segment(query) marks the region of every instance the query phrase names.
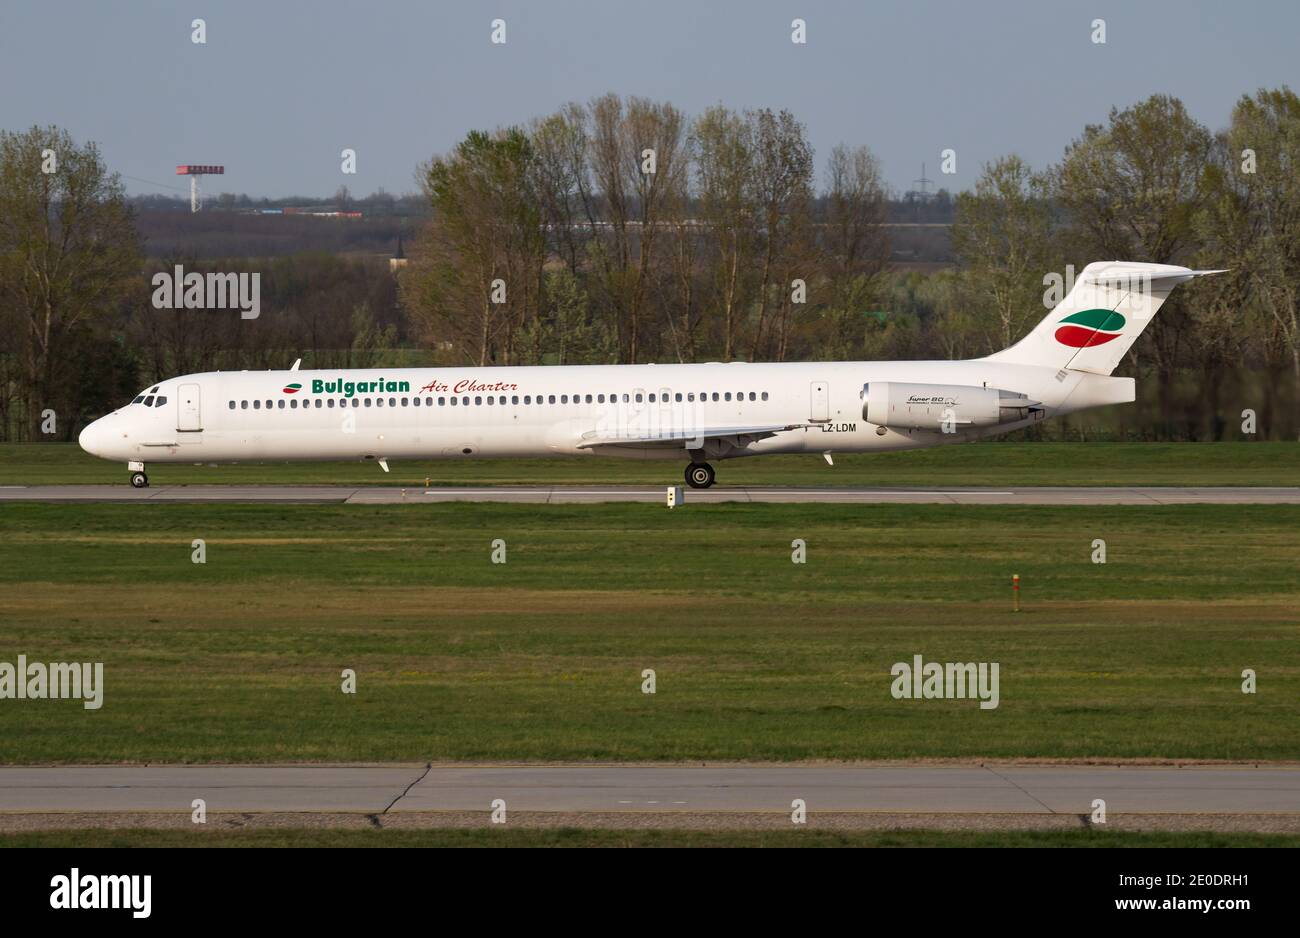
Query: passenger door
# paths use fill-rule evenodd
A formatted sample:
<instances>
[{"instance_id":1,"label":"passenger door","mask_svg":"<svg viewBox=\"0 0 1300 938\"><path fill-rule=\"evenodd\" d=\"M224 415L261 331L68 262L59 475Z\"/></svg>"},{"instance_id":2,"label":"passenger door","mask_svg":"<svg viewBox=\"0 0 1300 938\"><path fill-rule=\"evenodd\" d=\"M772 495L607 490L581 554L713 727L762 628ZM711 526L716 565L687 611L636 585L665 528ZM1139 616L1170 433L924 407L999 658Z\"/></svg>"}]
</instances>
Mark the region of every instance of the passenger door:
<instances>
[{"instance_id":1,"label":"passenger door","mask_svg":"<svg viewBox=\"0 0 1300 938\"><path fill-rule=\"evenodd\" d=\"M184 384L179 387L177 405L178 409L177 430L183 432L197 433L202 431L200 399L200 386L196 384Z\"/></svg>"}]
</instances>

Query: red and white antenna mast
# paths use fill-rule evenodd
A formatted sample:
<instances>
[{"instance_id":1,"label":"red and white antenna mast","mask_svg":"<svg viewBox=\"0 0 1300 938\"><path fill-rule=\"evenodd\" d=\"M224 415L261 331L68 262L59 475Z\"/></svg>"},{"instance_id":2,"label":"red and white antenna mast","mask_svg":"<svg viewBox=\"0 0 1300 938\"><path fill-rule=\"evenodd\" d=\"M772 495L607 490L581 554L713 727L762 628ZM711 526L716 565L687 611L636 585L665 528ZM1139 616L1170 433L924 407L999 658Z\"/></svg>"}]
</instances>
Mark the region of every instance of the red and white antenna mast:
<instances>
[{"instance_id":1,"label":"red and white antenna mast","mask_svg":"<svg viewBox=\"0 0 1300 938\"><path fill-rule=\"evenodd\" d=\"M176 175L188 175L191 179L191 213L197 213L201 207L199 187L199 177L211 174L224 174L224 166L218 165L200 165L189 164L176 166Z\"/></svg>"}]
</instances>

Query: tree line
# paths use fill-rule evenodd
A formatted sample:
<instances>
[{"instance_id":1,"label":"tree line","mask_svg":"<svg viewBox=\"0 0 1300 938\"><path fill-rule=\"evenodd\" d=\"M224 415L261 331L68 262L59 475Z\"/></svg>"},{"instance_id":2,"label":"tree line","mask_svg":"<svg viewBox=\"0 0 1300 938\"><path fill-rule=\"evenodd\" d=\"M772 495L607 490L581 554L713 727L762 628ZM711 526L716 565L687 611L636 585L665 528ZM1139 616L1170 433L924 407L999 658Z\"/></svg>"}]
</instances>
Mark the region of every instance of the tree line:
<instances>
[{"instance_id":1,"label":"tree line","mask_svg":"<svg viewBox=\"0 0 1300 938\"><path fill-rule=\"evenodd\" d=\"M819 160L802 123L790 111L713 107L692 118L667 103L609 94L518 126L471 132L449 153L434 156L417 169L428 212L411 223L407 263L394 278L383 259L323 253L225 259L176 250L146 259L130 202L94 144L78 144L59 127L0 133L0 440L64 438L147 383L188 370L283 367L299 356L306 367L398 363L548 364L658 361L957 358L983 355L1013 342L1046 314L1051 284L1094 260L1123 259L1232 269L1177 290L1121 367L1139 378L1140 408L1105 433L1155 439L1217 439L1235 435L1241 409L1257 411L1260 436L1295 439L1300 430L1300 326L1296 295L1300 278L1300 99L1285 87L1241 97L1224 128L1213 131L1194 120L1176 98L1156 94L1083 128L1054 165L1037 170L1013 153L985 165L974 187L936 205L916 202L916 218L951 214L952 268L909 271L891 263L890 195L868 146L840 144ZM149 278L180 263L188 270L253 271L262 274L262 315L250 322L233 313L152 308Z\"/></svg>"},{"instance_id":2,"label":"tree line","mask_svg":"<svg viewBox=\"0 0 1300 938\"><path fill-rule=\"evenodd\" d=\"M718 105L690 120L670 104L607 95L519 126L469 134L451 153L430 160L420 171L432 214L400 285L413 336L452 342L466 361L488 363L931 358L976 357L1010 345L1042 318L1060 293L1049 288L1095 260L1122 259L1231 270L1177 290L1129 356L1128 372L1152 378L1155 391L1137 436L1222 439L1245 408L1256 411L1264 434L1295 438L1300 431L1300 182L1300 98L1284 87L1241 97L1217 133L1194 120L1179 99L1160 94L1111 113L1106 123L1086 126L1054 165L1038 171L1013 152L986 164L973 188L956 196L951 234L955 269L922 275L891 270L880 167L868 147L839 145L818 167L804 126L788 111L735 111Z\"/></svg>"}]
</instances>

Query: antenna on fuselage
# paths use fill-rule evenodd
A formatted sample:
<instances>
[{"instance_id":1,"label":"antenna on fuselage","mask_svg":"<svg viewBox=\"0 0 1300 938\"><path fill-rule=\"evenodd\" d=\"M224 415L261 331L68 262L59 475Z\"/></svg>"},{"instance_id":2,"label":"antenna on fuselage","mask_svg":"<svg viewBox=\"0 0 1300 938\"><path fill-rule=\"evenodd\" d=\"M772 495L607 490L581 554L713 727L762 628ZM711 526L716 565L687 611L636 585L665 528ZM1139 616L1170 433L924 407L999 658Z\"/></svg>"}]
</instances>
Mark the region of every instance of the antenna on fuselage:
<instances>
[{"instance_id":1,"label":"antenna on fuselage","mask_svg":"<svg viewBox=\"0 0 1300 938\"><path fill-rule=\"evenodd\" d=\"M297 358L289 370L292 371L297 371L301 363L301 358Z\"/></svg>"}]
</instances>

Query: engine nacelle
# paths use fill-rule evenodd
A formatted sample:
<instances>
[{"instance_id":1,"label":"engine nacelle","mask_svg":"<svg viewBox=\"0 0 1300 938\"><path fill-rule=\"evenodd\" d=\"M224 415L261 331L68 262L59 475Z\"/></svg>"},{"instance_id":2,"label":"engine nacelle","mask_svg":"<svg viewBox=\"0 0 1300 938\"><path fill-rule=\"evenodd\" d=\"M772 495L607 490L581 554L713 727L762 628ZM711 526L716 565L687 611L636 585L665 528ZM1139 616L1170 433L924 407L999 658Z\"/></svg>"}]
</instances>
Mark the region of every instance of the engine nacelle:
<instances>
[{"instance_id":1,"label":"engine nacelle","mask_svg":"<svg viewBox=\"0 0 1300 938\"><path fill-rule=\"evenodd\" d=\"M869 423L900 430L945 430L945 423L954 429L990 427L1025 420L1040 402L1028 400L1027 395L994 388L956 385L943 385L897 382L869 382L862 387L863 419Z\"/></svg>"}]
</instances>

